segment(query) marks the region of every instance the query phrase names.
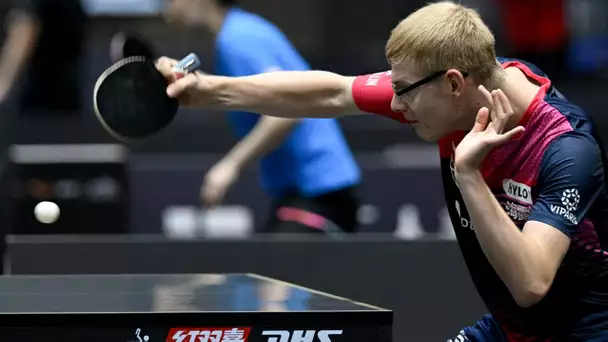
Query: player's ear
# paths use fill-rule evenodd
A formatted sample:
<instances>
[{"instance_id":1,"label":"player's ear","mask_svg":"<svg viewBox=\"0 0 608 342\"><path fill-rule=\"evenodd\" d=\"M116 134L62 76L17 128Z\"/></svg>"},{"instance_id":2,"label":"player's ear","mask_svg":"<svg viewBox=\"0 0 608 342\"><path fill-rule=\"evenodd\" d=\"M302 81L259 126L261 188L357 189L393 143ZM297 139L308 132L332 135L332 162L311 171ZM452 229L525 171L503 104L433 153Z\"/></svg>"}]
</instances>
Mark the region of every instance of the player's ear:
<instances>
[{"instance_id":1,"label":"player's ear","mask_svg":"<svg viewBox=\"0 0 608 342\"><path fill-rule=\"evenodd\" d=\"M464 77L461 72L455 69L451 69L446 72L446 77L449 83L450 91L454 96L459 96L462 92L465 86L465 82Z\"/></svg>"}]
</instances>

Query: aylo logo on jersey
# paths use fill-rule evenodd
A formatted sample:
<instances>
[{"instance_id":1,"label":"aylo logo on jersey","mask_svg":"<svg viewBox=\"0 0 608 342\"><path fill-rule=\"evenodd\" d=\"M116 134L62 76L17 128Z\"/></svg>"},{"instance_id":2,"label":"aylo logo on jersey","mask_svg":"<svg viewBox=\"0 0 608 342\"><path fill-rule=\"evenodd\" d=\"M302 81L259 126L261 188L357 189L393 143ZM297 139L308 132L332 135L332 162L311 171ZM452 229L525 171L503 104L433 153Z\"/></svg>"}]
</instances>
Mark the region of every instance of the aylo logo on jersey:
<instances>
[{"instance_id":1,"label":"aylo logo on jersey","mask_svg":"<svg viewBox=\"0 0 608 342\"><path fill-rule=\"evenodd\" d=\"M511 179L503 179L503 189L507 197L511 198L522 203L533 205L531 187L525 184L517 182Z\"/></svg>"},{"instance_id":2,"label":"aylo logo on jersey","mask_svg":"<svg viewBox=\"0 0 608 342\"><path fill-rule=\"evenodd\" d=\"M533 204L531 187L523 183L517 182L511 179L504 179L502 183L505 196L515 201L506 201L506 203L500 203L503 205L506 212L513 221L526 221L531 211L531 207Z\"/></svg>"}]
</instances>

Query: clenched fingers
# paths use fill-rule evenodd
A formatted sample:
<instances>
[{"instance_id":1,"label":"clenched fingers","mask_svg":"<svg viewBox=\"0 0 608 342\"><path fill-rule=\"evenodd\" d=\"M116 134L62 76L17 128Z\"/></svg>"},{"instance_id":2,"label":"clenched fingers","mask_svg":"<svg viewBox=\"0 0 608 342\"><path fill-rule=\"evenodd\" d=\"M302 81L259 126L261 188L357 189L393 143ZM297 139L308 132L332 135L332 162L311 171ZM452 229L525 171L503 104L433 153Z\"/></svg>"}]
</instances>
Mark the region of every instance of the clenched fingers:
<instances>
[{"instance_id":1,"label":"clenched fingers","mask_svg":"<svg viewBox=\"0 0 608 342\"><path fill-rule=\"evenodd\" d=\"M166 78L172 78L173 76L173 68L178 62L177 60L166 57L163 56L156 60L155 65L158 71Z\"/></svg>"},{"instance_id":2,"label":"clenched fingers","mask_svg":"<svg viewBox=\"0 0 608 342\"><path fill-rule=\"evenodd\" d=\"M192 73L186 75L178 80L177 80L170 84L167 88L167 95L172 98L178 98L182 95L188 91L193 89L197 87L198 81L198 77L196 73Z\"/></svg>"}]
</instances>

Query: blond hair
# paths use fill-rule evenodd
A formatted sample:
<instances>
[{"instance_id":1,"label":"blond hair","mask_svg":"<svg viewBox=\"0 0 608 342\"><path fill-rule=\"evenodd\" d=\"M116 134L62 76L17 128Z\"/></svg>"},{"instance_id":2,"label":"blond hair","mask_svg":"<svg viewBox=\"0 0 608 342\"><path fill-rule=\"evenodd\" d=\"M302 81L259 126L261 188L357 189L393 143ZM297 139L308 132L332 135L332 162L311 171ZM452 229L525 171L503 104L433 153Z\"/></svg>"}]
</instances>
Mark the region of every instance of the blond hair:
<instances>
[{"instance_id":1,"label":"blond hair","mask_svg":"<svg viewBox=\"0 0 608 342\"><path fill-rule=\"evenodd\" d=\"M400 63L406 60L413 62L425 72L430 73L442 70L457 69L463 72L469 72L478 80L485 81L492 78L497 67L495 47L495 39L491 31L484 23L478 13L474 10L450 1L443 1L430 4L412 13L394 28L386 45L386 55L390 63Z\"/></svg>"}]
</instances>

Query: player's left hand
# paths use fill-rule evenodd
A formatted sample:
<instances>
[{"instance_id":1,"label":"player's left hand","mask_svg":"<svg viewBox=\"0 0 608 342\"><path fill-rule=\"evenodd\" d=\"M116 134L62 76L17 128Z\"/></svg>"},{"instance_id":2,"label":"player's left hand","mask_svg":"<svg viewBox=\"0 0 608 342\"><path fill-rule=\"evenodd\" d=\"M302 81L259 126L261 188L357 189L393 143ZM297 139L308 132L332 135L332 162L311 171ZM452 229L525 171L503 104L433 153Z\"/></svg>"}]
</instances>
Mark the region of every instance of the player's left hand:
<instances>
[{"instance_id":1,"label":"player's left hand","mask_svg":"<svg viewBox=\"0 0 608 342\"><path fill-rule=\"evenodd\" d=\"M212 207L221 203L223 200L229 188L231 187L238 177L240 171L236 164L229 161L220 161L211 168L207 173L202 184L200 192L202 202L206 206Z\"/></svg>"},{"instance_id":2,"label":"player's left hand","mask_svg":"<svg viewBox=\"0 0 608 342\"><path fill-rule=\"evenodd\" d=\"M0 80L0 104L4 103L8 97L12 88L11 85L6 82Z\"/></svg>"},{"instance_id":3,"label":"player's left hand","mask_svg":"<svg viewBox=\"0 0 608 342\"><path fill-rule=\"evenodd\" d=\"M484 86L480 86L479 90L489 103L489 107L484 107L479 110L476 118L474 126L457 147L455 151L455 155L454 166L457 173L475 172L480 168L483 161L490 151L494 148L512 139L524 131L524 127L518 126L505 132L505 128L514 114L512 107L508 99L502 90L495 90L490 93Z\"/></svg>"}]
</instances>

